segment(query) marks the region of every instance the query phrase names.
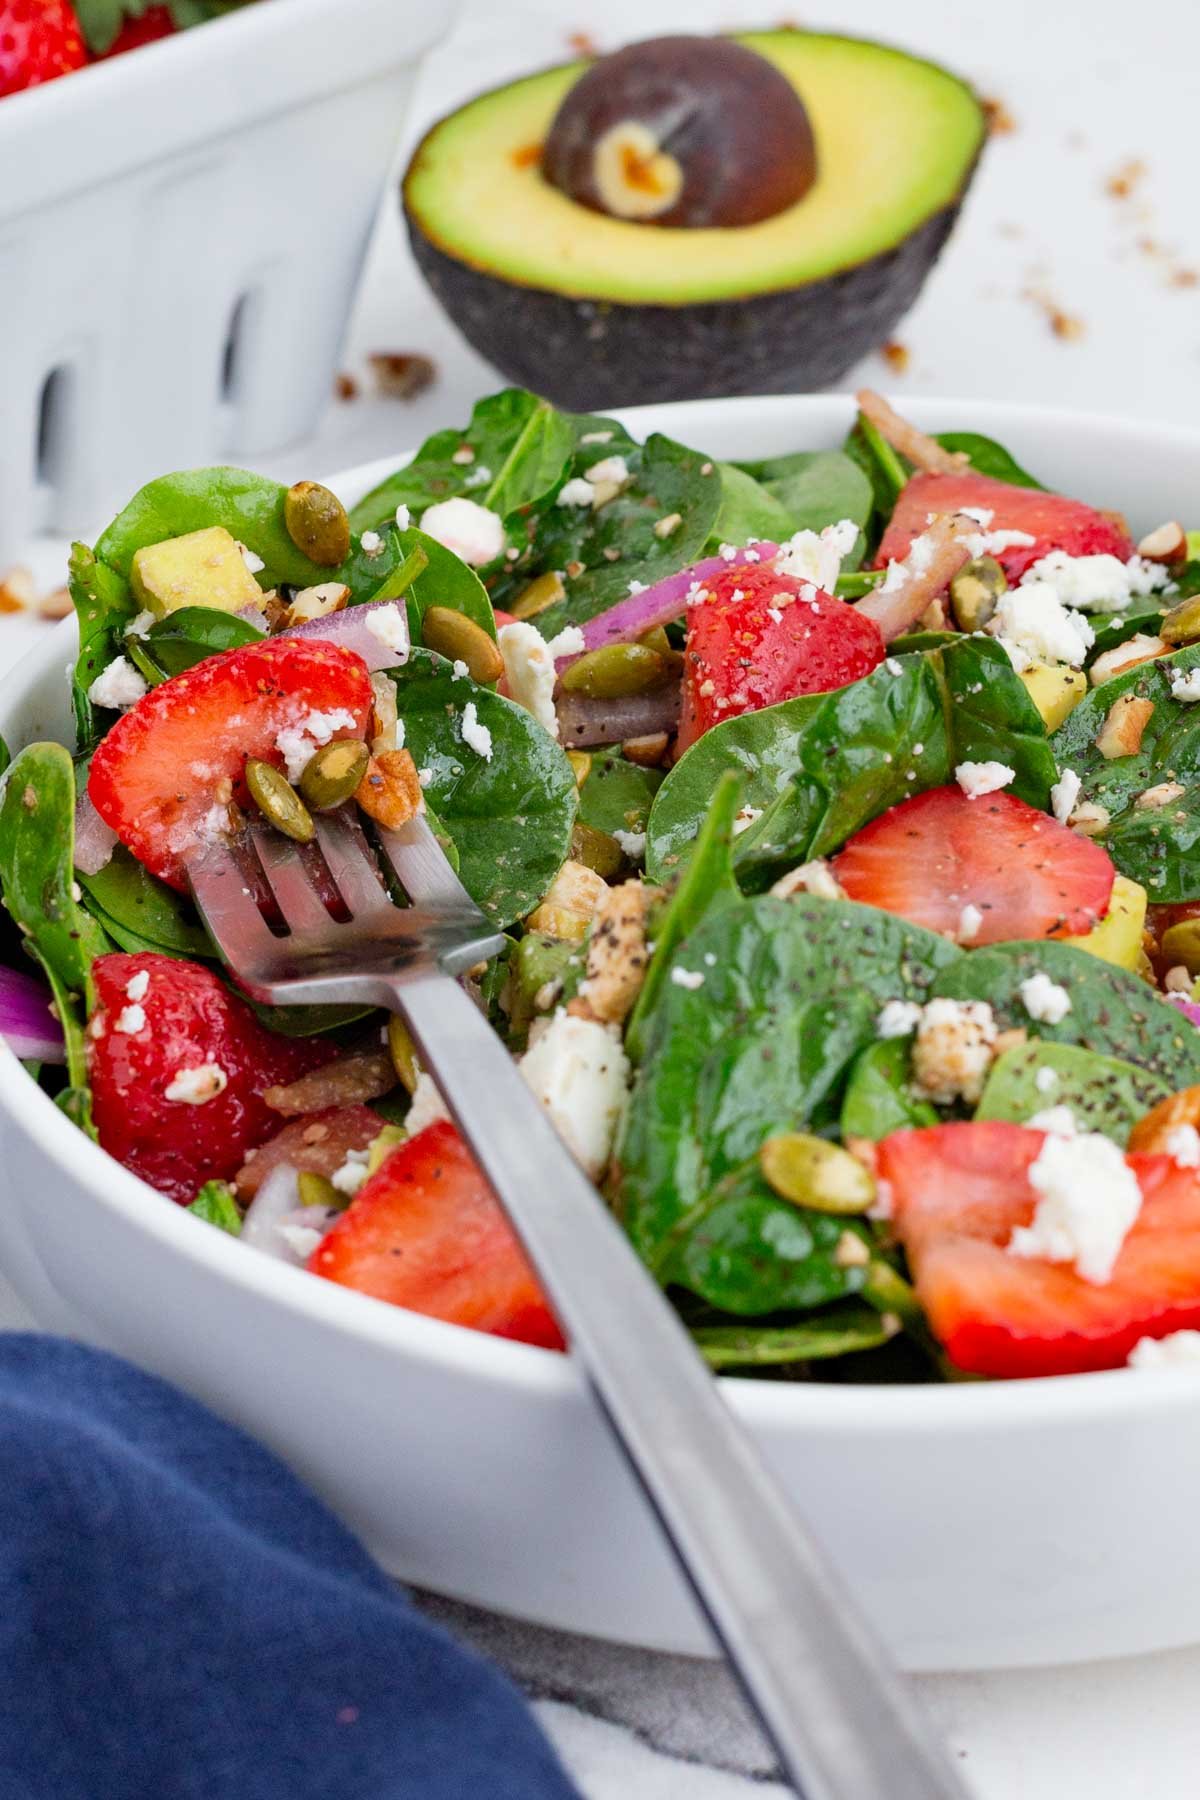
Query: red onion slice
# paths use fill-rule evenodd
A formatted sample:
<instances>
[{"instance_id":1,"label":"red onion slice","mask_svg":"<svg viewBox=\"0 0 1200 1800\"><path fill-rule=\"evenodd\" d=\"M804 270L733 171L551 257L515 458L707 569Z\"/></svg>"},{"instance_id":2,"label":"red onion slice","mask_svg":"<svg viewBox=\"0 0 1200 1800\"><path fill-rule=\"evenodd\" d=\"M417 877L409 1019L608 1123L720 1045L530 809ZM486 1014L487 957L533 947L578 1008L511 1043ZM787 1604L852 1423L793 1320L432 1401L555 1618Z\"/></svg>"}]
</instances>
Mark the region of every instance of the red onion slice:
<instances>
[{"instance_id":1,"label":"red onion slice","mask_svg":"<svg viewBox=\"0 0 1200 1800\"><path fill-rule=\"evenodd\" d=\"M304 622L280 632L275 636L314 639L338 644L361 657L370 672L380 672L401 666L409 659L410 643L405 602L401 599L368 602L344 608L323 618ZM386 629L379 635L380 619L387 613Z\"/></svg>"},{"instance_id":2,"label":"red onion slice","mask_svg":"<svg viewBox=\"0 0 1200 1800\"><path fill-rule=\"evenodd\" d=\"M681 703L681 689L678 683L618 699L597 699L561 690L555 701L561 742L566 749L625 742L629 739L677 729Z\"/></svg>"},{"instance_id":3,"label":"red onion slice","mask_svg":"<svg viewBox=\"0 0 1200 1800\"><path fill-rule=\"evenodd\" d=\"M76 801L74 866L85 875L97 875L110 861L118 839L117 834L98 814L85 788L79 795Z\"/></svg>"},{"instance_id":4,"label":"red onion slice","mask_svg":"<svg viewBox=\"0 0 1200 1800\"><path fill-rule=\"evenodd\" d=\"M962 514L937 517L913 543L903 564L897 564L899 579L890 576L855 605L855 610L872 619L878 626L886 643L914 628L932 602L945 593L951 580L973 557L968 541L979 535L978 522ZM916 545L923 546L918 556L913 555Z\"/></svg>"},{"instance_id":5,"label":"red onion slice","mask_svg":"<svg viewBox=\"0 0 1200 1800\"><path fill-rule=\"evenodd\" d=\"M719 555L705 559L627 597L581 626L586 652L608 644L634 641L654 629L680 617L685 611L690 590L696 584L750 562L772 562L779 552L779 545L765 541L733 550L732 555ZM560 668L568 664L573 657L563 656L555 660Z\"/></svg>"},{"instance_id":6,"label":"red onion slice","mask_svg":"<svg viewBox=\"0 0 1200 1800\"><path fill-rule=\"evenodd\" d=\"M1186 1017L1193 1026L1200 1027L1200 1003L1191 1000L1180 994L1170 993L1163 996L1166 1001Z\"/></svg>"},{"instance_id":7,"label":"red onion slice","mask_svg":"<svg viewBox=\"0 0 1200 1800\"><path fill-rule=\"evenodd\" d=\"M48 988L34 978L12 969L0 967L0 1034L18 1058L58 1064L65 1062L65 1050L61 1026L50 1011L52 997Z\"/></svg>"}]
</instances>

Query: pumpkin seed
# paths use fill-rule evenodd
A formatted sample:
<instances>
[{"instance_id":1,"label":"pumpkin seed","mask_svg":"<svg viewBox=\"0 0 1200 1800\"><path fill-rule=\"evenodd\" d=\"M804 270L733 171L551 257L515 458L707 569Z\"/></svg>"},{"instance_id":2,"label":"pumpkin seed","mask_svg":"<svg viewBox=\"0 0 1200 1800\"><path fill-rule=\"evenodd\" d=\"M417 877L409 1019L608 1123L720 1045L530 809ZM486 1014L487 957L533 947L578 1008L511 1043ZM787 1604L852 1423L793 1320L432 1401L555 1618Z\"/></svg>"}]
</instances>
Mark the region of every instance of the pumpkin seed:
<instances>
[{"instance_id":1,"label":"pumpkin seed","mask_svg":"<svg viewBox=\"0 0 1200 1800\"><path fill-rule=\"evenodd\" d=\"M796 1205L818 1211L839 1214L863 1213L873 1204L876 1191L874 1179L861 1162L840 1146L806 1133L783 1133L767 1139L758 1155L764 1177L778 1195Z\"/></svg>"},{"instance_id":2,"label":"pumpkin seed","mask_svg":"<svg viewBox=\"0 0 1200 1800\"><path fill-rule=\"evenodd\" d=\"M626 760L643 767L655 767L661 765L670 740L666 731L639 736L625 741L621 746L621 753Z\"/></svg>"},{"instance_id":3,"label":"pumpkin seed","mask_svg":"<svg viewBox=\"0 0 1200 1800\"><path fill-rule=\"evenodd\" d=\"M1200 595L1194 595L1182 601L1165 614L1158 627L1158 635L1167 642L1175 645L1190 643L1200 639Z\"/></svg>"},{"instance_id":4,"label":"pumpkin seed","mask_svg":"<svg viewBox=\"0 0 1200 1800\"><path fill-rule=\"evenodd\" d=\"M320 1206L331 1210L342 1209L345 1205L345 1196L340 1194L328 1177L311 1170L305 1170L298 1173L299 1198L301 1206Z\"/></svg>"},{"instance_id":5,"label":"pumpkin seed","mask_svg":"<svg viewBox=\"0 0 1200 1800\"><path fill-rule=\"evenodd\" d=\"M561 575L556 571L547 571L530 582L515 599L511 608L512 615L519 620L528 620L565 598L565 590Z\"/></svg>"},{"instance_id":6,"label":"pumpkin seed","mask_svg":"<svg viewBox=\"0 0 1200 1800\"><path fill-rule=\"evenodd\" d=\"M319 811L331 809L350 799L356 791L367 768L369 754L366 745L358 739L334 740L317 750L306 765L299 779L299 793L309 807Z\"/></svg>"},{"instance_id":7,"label":"pumpkin seed","mask_svg":"<svg viewBox=\"0 0 1200 1800\"><path fill-rule=\"evenodd\" d=\"M398 1015L392 1014L388 1021L387 1034L388 1048L397 1077L410 1095L414 1093L420 1072L420 1065L415 1046L407 1027Z\"/></svg>"},{"instance_id":8,"label":"pumpkin seed","mask_svg":"<svg viewBox=\"0 0 1200 1800\"><path fill-rule=\"evenodd\" d=\"M422 639L425 647L438 653L450 660L464 663L472 680L484 685L496 682L504 672L504 661L496 642L484 629L464 614L450 608L432 606L427 609L422 620Z\"/></svg>"},{"instance_id":9,"label":"pumpkin seed","mask_svg":"<svg viewBox=\"0 0 1200 1800\"><path fill-rule=\"evenodd\" d=\"M368 1149L367 1174L368 1178L376 1173L390 1154L392 1150L407 1139L408 1133L404 1126L383 1125L380 1132L372 1141Z\"/></svg>"},{"instance_id":10,"label":"pumpkin seed","mask_svg":"<svg viewBox=\"0 0 1200 1800\"><path fill-rule=\"evenodd\" d=\"M264 817L287 836L298 842L306 843L314 840L315 828L310 813L299 795L279 770L260 760L248 758L245 769L246 782L252 797Z\"/></svg>"},{"instance_id":11,"label":"pumpkin seed","mask_svg":"<svg viewBox=\"0 0 1200 1800\"><path fill-rule=\"evenodd\" d=\"M568 667L561 678L563 689L597 699L614 699L627 697L662 685L672 674L672 663L662 652L638 643L609 644L584 654Z\"/></svg>"},{"instance_id":12,"label":"pumpkin seed","mask_svg":"<svg viewBox=\"0 0 1200 1800\"><path fill-rule=\"evenodd\" d=\"M575 774L577 788L582 788L590 773L592 765L592 757L587 751L568 750L567 755Z\"/></svg>"},{"instance_id":13,"label":"pumpkin seed","mask_svg":"<svg viewBox=\"0 0 1200 1800\"><path fill-rule=\"evenodd\" d=\"M1172 965L1183 964L1192 976L1200 975L1200 919L1187 919L1173 924L1163 934L1160 945L1161 955Z\"/></svg>"},{"instance_id":14,"label":"pumpkin seed","mask_svg":"<svg viewBox=\"0 0 1200 1800\"><path fill-rule=\"evenodd\" d=\"M324 567L337 567L349 556L351 539L349 518L343 504L331 490L315 482L303 481L292 486L285 495L284 520L287 531L293 542L312 562Z\"/></svg>"},{"instance_id":15,"label":"pumpkin seed","mask_svg":"<svg viewBox=\"0 0 1200 1800\"><path fill-rule=\"evenodd\" d=\"M951 607L955 622L963 632L972 632L982 629L994 615L999 597L1007 590L1008 584L1004 570L996 557L985 555L968 563L952 578L949 588Z\"/></svg>"},{"instance_id":16,"label":"pumpkin seed","mask_svg":"<svg viewBox=\"0 0 1200 1800\"><path fill-rule=\"evenodd\" d=\"M570 857L609 881L618 874L623 862L623 853L618 841L607 833L577 819L572 829Z\"/></svg>"}]
</instances>

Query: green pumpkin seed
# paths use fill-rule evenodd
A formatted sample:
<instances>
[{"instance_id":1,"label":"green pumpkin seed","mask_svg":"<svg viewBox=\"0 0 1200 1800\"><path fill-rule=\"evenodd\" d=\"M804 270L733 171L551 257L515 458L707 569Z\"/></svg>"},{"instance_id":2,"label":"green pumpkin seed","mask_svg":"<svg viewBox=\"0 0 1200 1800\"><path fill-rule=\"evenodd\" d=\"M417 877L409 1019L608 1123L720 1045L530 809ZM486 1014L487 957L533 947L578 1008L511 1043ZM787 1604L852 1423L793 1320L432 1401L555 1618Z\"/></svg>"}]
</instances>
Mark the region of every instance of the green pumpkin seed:
<instances>
[{"instance_id":1,"label":"green pumpkin seed","mask_svg":"<svg viewBox=\"0 0 1200 1800\"><path fill-rule=\"evenodd\" d=\"M302 1207L319 1206L332 1210L343 1208L346 1202L345 1196L340 1194L328 1177L314 1171L306 1170L298 1173L299 1200Z\"/></svg>"},{"instance_id":2,"label":"green pumpkin seed","mask_svg":"<svg viewBox=\"0 0 1200 1800\"><path fill-rule=\"evenodd\" d=\"M1173 644L1185 644L1200 640L1200 595L1195 595L1182 601L1166 613L1158 627L1158 635L1167 642Z\"/></svg>"},{"instance_id":3,"label":"green pumpkin seed","mask_svg":"<svg viewBox=\"0 0 1200 1800\"><path fill-rule=\"evenodd\" d=\"M963 632L972 632L982 629L994 615L999 597L1009 588L1005 572L996 558L986 555L967 563L950 582L949 590L951 607L955 622Z\"/></svg>"},{"instance_id":4,"label":"green pumpkin seed","mask_svg":"<svg viewBox=\"0 0 1200 1800\"><path fill-rule=\"evenodd\" d=\"M367 1171L368 1179L377 1172L395 1147L407 1140L408 1133L405 1127L387 1124L371 1142L368 1150Z\"/></svg>"},{"instance_id":5,"label":"green pumpkin seed","mask_svg":"<svg viewBox=\"0 0 1200 1800\"><path fill-rule=\"evenodd\" d=\"M299 781L299 793L308 806L318 811L328 810L342 804L355 793L367 768L369 753L365 744L355 738L334 741L317 750L304 768Z\"/></svg>"},{"instance_id":6,"label":"green pumpkin seed","mask_svg":"<svg viewBox=\"0 0 1200 1800\"><path fill-rule=\"evenodd\" d=\"M570 845L570 857L609 881L618 874L622 866L624 854L618 841L607 833L577 819L573 827Z\"/></svg>"},{"instance_id":7,"label":"green pumpkin seed","mask_svg":"<svg viewBox=\"0 0 1200 1800\"><path fill-rule=\"evenodd\" d=\"M1163 934L1160 947L1162 955L1172 965L1183 964L1192 976L1200 975L1200 919L1187 919L1170 926Z\"/></svg>"},{"instance_id":8,"label":"green pumpkin seed","mask_svg":"<svg viewBox=\"0 0 1200 1800\"><path fill-rule=\"evenodd\" d=\"M672 660L659 651L639 643L609 644L580 656L562 675L562 688L596 699L615 699L630 696L662 685L673 672Z\"/></svg>"},{"instance_id":9,"label":"green pumpkin seed","mask_svg":"<svg viewBox=\"0 0 1200 1800\"><path fill-rule=\"evenodd\" d=\"M298 842L307 843L315 837L315 827L309 811L295 790L280 771L271 765L256 759L248 759L245 768L246 782L252 797L265 818L287 836Z\"/></svg>"},{"instance_id":10,"label":"green pumpkin seed","mask_svg":"<svg viewBox=\"0 0 1200 1800\"><path fill-rule=\"evenodd\" d=\"M397 1077L410 1095L414 1094L420 1072L420 1065L415 1046L406 1025L398 1015L392 1014L388 1019L387 1035L388 1049Z\"/></svg>"},{"instance_id":11,"label":"green pumpkin seed","mask_svg":"<svg viewBox=\"0 0 1200 1800\"><path fill-rule=\"evenodd\" d=\"M865 1213L875 1200L875 1180L860 1161L839 1145L805 1133L784 1133L767 1139L758 1155L764 1177L778 1195L796 1205L818 1211L837 1214Z\"/></svg>"},{"instance_id":12,"label":"green pumpkin seed","mask_svg":"<svg viewBox=\"0 0 1200 1800\"><path fill-rule=\"evenodd\" d=\"M577 788L582 788L590 773L592 765L592 757L587 751L568 750L566 754L575 774Z\"/></svg>"},{"instance_id":13,"label":"green pumpkin seed","mask_svg":"<svg viewBox=\"0 0 1200 1800\"><path fill-rule=\"evenodd\" d=\"M311 481L301 481L287 491L284 503L284 520L287 531L293 542L312 562L324 567L337 567L349 556L351 539L349 517L340 500L327 488Z\"/></svg>"},{"instance_id":14,"label":"green pumpkin seed","mask_svg":"<svg viewBox=\"0 0 1200 1800\"><path fill-rule=\"evenodd\" d=\"M496 642L482 627L462 613L450 608L431 606L424 612L421 628L423 645L451 660L464 663L472 680L484 686L497 681L504 672L504 661Z\"/></svg>"},{"instance_id":15,"label":"green pumpkin seed","mask_svg":"<svg viewBox=\"0 0 1200 1800\"><path fill-rule=\"evenodd\" d=\"M565 588L560 574L556 571L547 571L530 582L515 599L511 608L513 616L520 621L529 619L565 598Z\"/></svg>"}]
</instances>

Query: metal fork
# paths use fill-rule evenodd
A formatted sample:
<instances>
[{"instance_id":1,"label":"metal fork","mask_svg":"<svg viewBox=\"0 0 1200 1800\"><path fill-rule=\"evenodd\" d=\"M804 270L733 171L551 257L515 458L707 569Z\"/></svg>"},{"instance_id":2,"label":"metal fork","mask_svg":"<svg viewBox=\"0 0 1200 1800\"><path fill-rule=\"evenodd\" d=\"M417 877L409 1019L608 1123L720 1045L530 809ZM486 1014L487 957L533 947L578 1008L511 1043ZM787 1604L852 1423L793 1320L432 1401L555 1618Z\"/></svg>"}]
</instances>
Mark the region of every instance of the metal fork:
<instances>
[{"instance_id":1,"label":"metal fork","mask_svg":"<svg viewBox=\"0 0 1200 1800\"><path fill-rule=\"evenodd\" d=\"M255 849L288 934L277 935L258 908L254 884L226 849L206 845L187 860L197 906L223 957L253 999L274 1004L369 1003L400 1013L535 1266L606 1420L645 1492L706 1615L797 1792L809 1800L965 1800L965 1793L910 1694L724 1400L674 1312L600 1197L576 1164L477 1005L456 979L504 944L461 885L423 818L378 839L411 904L393 905L361 830L342 814L318 817L316 840L349 917L336 923L312 882L313 855L267 829L254 830Z\"/></svg>"}]
</instances>

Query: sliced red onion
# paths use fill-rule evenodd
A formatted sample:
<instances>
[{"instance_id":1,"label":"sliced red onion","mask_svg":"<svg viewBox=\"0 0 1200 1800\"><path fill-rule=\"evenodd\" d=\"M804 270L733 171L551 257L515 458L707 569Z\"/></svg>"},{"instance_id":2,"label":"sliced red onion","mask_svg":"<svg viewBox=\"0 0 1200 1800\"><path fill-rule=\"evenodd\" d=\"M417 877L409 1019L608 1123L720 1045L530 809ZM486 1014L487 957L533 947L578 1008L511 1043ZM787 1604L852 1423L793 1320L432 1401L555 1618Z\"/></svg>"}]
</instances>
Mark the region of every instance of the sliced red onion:
<instances>
[{"instance_id":1,"label":"sliced red onion","mask_svg":"<svg viewBox=\"0 0 1200 1800\"><path fill-rule=\"evenodd\" d=\"M615 743L664 731L673 732L678 724L681 702L681 689L677 682L659 688L618 699L597 699L561 690L555 701L561 743L568 749Z\"/></svg>"},{"instance_id":2,"label":"sliced red onion","mask_svg":"<svg viewBox=\"0 0 1200 1800\"><path fill-rule=\"evenodd\" d=\"M60 1064L66 1061L62 1027L50 1011L52 999L49 989L35 978L12 969L0 967L0 1035L19 1059Z\"/></svg>"},{"instance_id":3,"label":"sliced red onion","mask_svg":"<svg viewBox=\"0 0 1200 1800\"><path fill-rule=\"evenodd\" d=\"M340 1214L333 1209L317 1206L303 1206L300 1201L297 1170L289 1164L278 1164L265 1178L245 1215L240 1239L273 1258L298 1267L306 1263L313 1250Z\"/></svg>"},{"instance_id":4,"label":"sliced red onion","mask_svg":"<svg viewBox=\"0 0 1200 1800\"><path fill-rule=\"evenodd\" d=\"M237 611L235 616L266 634L269 630L269 623L265 613L258 604L251 603Z\"/></svg>"},{"instance_id":5,"label":"sliced red onion","mask_svg":"<svg viewBox=\"0 0 1200 1800\"><path fill-rule=\"evenodd\" d=\"M1193 1026L1200 1027L1200 1002L1193 1001L1181 994L1169 993L1164 996L1167 1002L1183 1014Z\"/></svg>"},{"instance_id":6,"label":"sliced red onion","mask_svg":"<svg viewBox=\"0 0 1200 1800\"><path fill-rule=\"evenodd\" d=\"M344 608L325 617L287 628L276 636L313 639L336 643L360 656L370 672L379 672L400 666L408 660L410 645L405 602L401 599L368 602ZM371 628L388 609L396 618L387 620L388 629L381 635Z\"/></svg>"},{"instance_id":7,"label":"sliced red onion","mask_svg":"<svg viewBox=\"0 0 1200 1800\"><path fill-rule=\"evenodd\" d=\"M582 625L585 650L590 651L608 644L634 641L654 629L682 616L692 587L747 562L770 562L779 554L779 545L764 541L733 550L733 555L720 555L705 559L617 602L614 606ZM563 656L555 660L561 668L572 660L572 656Z\"/></svg>"},{"instance_id":8,"label":"sliced red onion","mask_svg":"<svg viewBox=\"0 0 1200 1800\"><path fill-rule=\"evenodd\" d=\"M972 557L969 540L978 536L978 522L963 514L938 516L913 543L904 562L879 586L856 603L855 610L876 622L886 644L914 628L932 602L945 593L951 581Z\"/></svg>"},{"instance_id":9,"label":"sliced red onion","mask_svg":"<svg viewBox=\"0 0 1200 1800\"><path fill-rule=\"evenodd\" d=\"M96 875L109 863L118 840L117 835L97 812L85 788L79 794L76 802L74 863L76 868L86 875Z\"/></svg>"}]
</instances>

